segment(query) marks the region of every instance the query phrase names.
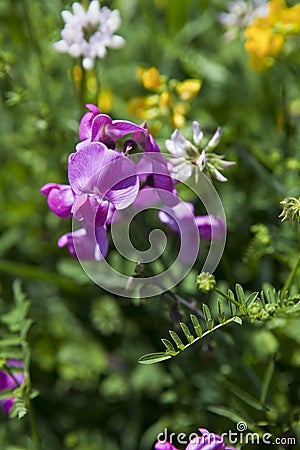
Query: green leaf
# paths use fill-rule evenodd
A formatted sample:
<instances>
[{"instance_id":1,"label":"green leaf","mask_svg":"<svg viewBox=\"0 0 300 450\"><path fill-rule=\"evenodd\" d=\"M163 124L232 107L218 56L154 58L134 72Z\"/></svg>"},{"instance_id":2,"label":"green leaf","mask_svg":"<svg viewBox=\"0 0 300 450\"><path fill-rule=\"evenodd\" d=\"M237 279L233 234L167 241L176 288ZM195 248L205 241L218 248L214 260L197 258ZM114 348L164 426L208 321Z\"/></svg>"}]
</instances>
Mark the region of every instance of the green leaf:
<instances>
[{"instance_id":1,"label":"green leaf","mask_svg":"<svg viewBox=\"0 0 300 450\"><path fill-rule=\"evenodd\" d=\"M243 422L249 430L256 431L257 431L258 427L252 422L247 418L241 415L239 412L224 406L208 406L207 409L211 412L218 415L226 418L230 420L235 423Z\"/></svg>"},{"instance_id":2,"label":"green leaf","mask_svg":"<svg viewBox=\"0 0 300 450\"><path fill-rule=\"evenodd\" d=\"M5 399L10 398L14 395L13 394L14 389L5 389L7 390L2 390L0 393L0 400L4 400Z\"/></svg>"},{"instance_id":3,"label":"green leaf","mask_svg":"<svg viewBox=\"0 0 300 450\"><path fill-rule=\"evenodd\" d=\"M200 323L198 319L195 315L191 314L190 317L194 327L200 327Z\"/></svg>"},{"instance_id":4,"label":"green leaf","mask_svg":"<svg viewBox=\"0 0 300 450\"><path fill-rule=\"evenodd\" d=\"M269 363L266 370L263 381L262 386L262 388L260 398L261 403L263 403L263 405L266 401L267 395L272 378L274 373L275 367L275 363L273 359L269 362Z\"/></svg>"},{"instance_id":5,"label":"green leaf","mask_svg":"<svg viewBox=\"0 0 300 450\"><path fill-rule=\"evenodd\" d=\"M226 320L225 312L224 311L223 304L222 300L218 298L217 304L218 310L218 318L219 322L223 324Z\"/></svg>"},{"instance_id":6,"label":"green leaf","mask_svg":"<svg viewBox=\"0 0 300 450\"><path fill-rule=\"evenodd\" d=\"M198 337L202 337L203 333L203 332L202 328L198 319L195 315L191 314L190 317L194 327L196 333Z\"/></svg>"},{"instance_id":7,"label":"green leaf","mask_svg":"<svg viewBox=\"0 0 300 450\"><path fill-rule=\"evenodd\" d=\"M214 322L212 318L210 310L208 306L209 305L207 305L203 303L202 306L203 311L204 313L205 319L207 326L208 330L212 330L214 326Z\"/></svg>"},{"instance_id":8,"label":"green leaf","mask_svg":"<svg viewBox=\"0 0 300 450\"><path fill-rule=\"evenodd\" d=\"M20 346L21 344L21 338L18 336L10 336L12 337L2 338L0 340L0 348L15 346Z\"/></svg>"},{"instance_id":9,"label":"green leaf","mask_svg":"<svg viewBox=\"0 0 300 450\"><path fill-rule=\"evenodd\" d=\"M259 293L258 292L254 292L252 293L251 293L248 297L246 301L247 306L248 306L257 299Z\"/></svg>"},{"instance_id":10,"label":"green leaf","mask_svg":"<svg viewBox=\"0 0 300 450\"><path fill-rule=\"evenodd\" d=\"M283 312L287 314L295 313L299 311L300 309L300 302L298 302L298 303L289 307L281 308L283 309L278 310L278 312Z\"/></svg>"},{"instance_id":11,"label":"green leaf","mask_svg":"<svg viewBox=\"0 0 300 450\"><path fill-rule=\"evenodd\" d=\"M171 355L166 353L167 352L156 352L158 353L153 353L145 355L139 358L138 362L142 364L152 364L166 360L171 358Z\"/></svg>"},{"instance_id":12,"label":"green leaf","mask_svg":"<svg viewBox=\"0 0 300 450\"><path fill-rule=\"evenodd\" d=\"M169 340L165 339L161 339L161 340L166 347L168 352L173 353L174 353L175 355L176 351L173 345Z\"/></svg>"},{"instance_id":13,"label":"green leaf","mask_svg":"<svg viewBox=\"0 0 300 450\"><path fill-rule=\"evenodd\" d=\"M230 308L231 316L236 316L237 310L237 308L233 302L230 302L229 304ZM235 297L233 292L229 289L228 290L228 296L232 298L234 301L235 299Z\"/></svg>"},{"instance_id":14,"label":"green leaf","mask_svg":"<svg viewBox=\"0 0 300 450\"><path fill-rule=\"evenodd\" d=\"M177 334L177 333L171 330L170 329L169 333L178 348L178 349L183 350L185 349L185 346L178 335Z\"/></svg>"},{"instance_id":15,"label":"green leaf","mask_svg":"<svg viewBox=\"0 0 300 450\"><path fill-rule=\"evenodd\" d=\"M237 283L235 286L235 288L237 296L238 301L241 305L246 306L246 301L244 291L241 285Z\"/></svg>"},{"instance_id":16,"label":"green leaf","mask_svg":"<svg viewBox=\"0 0 300 450\"><path fill-rule=\"evenodd\" d=\"M168 22L168 27L170 31L174 33L175 32L179 30L183 27L187 20L190 0L185 0L183 3L182 0L172 0L172 2L168 2L167 18Z\"/></svg>"},{"instance_id":17,"label":"green leaf","mask_svg":"<svg viewBox=\"0 0 300 450\"><path fill-rule=\"evenodd\" d=\"M185 323L180 322L180 325L189 343L192 343L193 342L195 338L194 337L190 332L189 328L188 327Z\"/></svg>"},{"instance_id":18,"label":"green leaf","mask_svg":"<svg viewBox=\"0 0 300 450\"><path fill-rule=\"evenodd\" d=\"M240 324L238 325L242 325L242 323L243 323L241 318L239 316L235 316L234 318L233 316L233 320L234 322Z\"/></svg>"},{"instance_id":19,"label":"green leaf","mask_svg":"<svg viewBox=\"0 0 300 450\"><path fill-rule=\"evenodd\" d=\"M14 280L14 281L12 286L13 290L14 299L17 305L23 304L26 300L27 298L25 294L23 293L21 285L21 281L18 279Z\"/></svg>"},{"instance_id":20,"label":"green leaf","mask_svg":"<svg viewBox=\"0 0 300 450\"><path fill-rule=\"evenodd\" d=\"M23 304L17 304L15 308L1 316L1 322L6 324L9 328L12 331L16 331L16 332L20 330L22 321L24 320L27 315L28 311L29 311L30 303L26 301L25 300Z\"/></svg>"},{"instance_id":21,"label":"green leaf","mask_svg":"<svg viewBox=\"0 0 300 450\"><path fill-rule=\"evenodd\" d=\"M258 400L233 383L229 381L225 380L221 379L223 380L220 380L222 384L224 384L227 389L237 397L242 400L242 401L256 410L261 411L266 409L264 405Z\"/></svg>"},{"instance_id":22,"label":"green leaf","mask_svg":"<svg viewBox=\"0 0 300 450\"><path fill-rule=\"evenodd\" d=\"M139 362L145 364L150 364L162 361L178 355L181 351L185 350L198 341L214 331L232 322L236 322L241 324L241 319L238 317L232 317L225 322L217 325L213 328L208 330L196 338L191 342L184 346L184 345L179 337L175 332L170 330L169 333L179 349L180 350L176 352L171 354L168 350L164 353L154 353L144 356L139 359ZM199 329L201 329L198 319L193 315L191 315L191 319L197 333L200 333ZM165 345L166 345L167 340L162 340Z\"/></svg>"},{"instance_id":23,"label":"green leaf","mask_svg":"<svg viewBox=\"0 0 300 450\"><path fill-rule=\"evenodd\" d=\"M27 278L35 280L42 280L48 283L52 283L70 292L78 292L81 288L83 293L87 290L85 286L81 286L74 280L69 280L65 277L57 274L57 273L45 270L36 266L20 263L13 261L4 260L0 259L0 272L8 273L10 276L12 275L24 278Z\"/></svg>"},{"instance_id":24,"label":"green leaf","mask_svg":"<svg viewBox=\"0 0 300 450\"><path fill-rule=\"evenodd\" d=\"M23 341L26 340L28 333L33 323L33 320L29 319L28 319L24 321L23 326L20 333L21 338Z\"/></svg>"}]
</instances>

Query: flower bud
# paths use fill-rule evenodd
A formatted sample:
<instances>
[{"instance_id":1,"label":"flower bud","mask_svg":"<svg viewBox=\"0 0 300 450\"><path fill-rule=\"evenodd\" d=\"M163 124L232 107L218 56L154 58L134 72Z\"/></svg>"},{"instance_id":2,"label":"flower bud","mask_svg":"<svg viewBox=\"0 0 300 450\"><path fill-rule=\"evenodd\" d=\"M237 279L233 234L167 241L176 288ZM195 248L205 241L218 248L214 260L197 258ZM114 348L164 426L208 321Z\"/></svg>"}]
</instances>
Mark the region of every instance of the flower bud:
<instances>
[{"instance_id":1,"label":"flower bud","mask_svg":"<svg viewBox=\"0 0 300 450\"><path fill-rule=\"evenodd\" d=\"M196 280L196 284L199 290L205 293L207 293L212 290L213 290L216 285L216 281L214 276L208 272L202 272L197 276Z\"/></svg>"}]
</instances>

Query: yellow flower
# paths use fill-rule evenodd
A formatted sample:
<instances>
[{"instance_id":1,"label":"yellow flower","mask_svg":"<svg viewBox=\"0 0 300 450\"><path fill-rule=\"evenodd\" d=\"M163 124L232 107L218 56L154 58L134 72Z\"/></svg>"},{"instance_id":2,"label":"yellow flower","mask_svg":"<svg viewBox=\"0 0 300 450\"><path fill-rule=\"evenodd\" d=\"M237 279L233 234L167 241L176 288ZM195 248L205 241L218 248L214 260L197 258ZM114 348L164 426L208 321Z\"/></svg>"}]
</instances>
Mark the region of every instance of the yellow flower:
<instances>
[{"instance_id":1,"label":"yellow flower","mask_svg":"<svg viewBox=\"0 0 300 450\"><path fill-rule=\"evenodd\" d=\"M73 79L76 87L79 88L81 83L82 77L82 69L79 65L75 65L73 68Z\"/></svg>"},{"instance_id":2,"label":"yellow flower","mask_svg":"<svg viewBox=\"0 0 300 450\"><path fill-rule=\"evenodd\" d=\"M182 127L185 123L185 117L189 109L188 102L194 98L201 88L202 82L197 79L188 79L181 82L177 80L168 78L159 74L159 71L154 67L147 69L139 67L137 72L142 85L152 93L148 96L135 98L130 101L128 105L129 112L143 120L152 120L148 126L153 127L157 130L163 126L167 121L177 128Z\"/></svg>"},{"instance_id":3,"label":"yellow flower","mask_svg":"<svg viewBox=\"0 0 300 450\"><path fill-rule=\"evenodd\" d=\"M245 44L245 49L249 52L250 56L250 64L252 68L259 71L264 70L271 66L274 60L273 58L279 54L283 46L284 40L283 36L274 34L270 28L264 28L260 26L259 19L247 28L246 33L247 40Z\"/></svg>"},{"instance_id":4,"label":"yellow flower","mask_svg":"<svg viewBox=\"0 0 300 450\"><path fill-rule=\"evenodd\" d=\"M180 128L184 126L185 122L185 117L187 113L188 109L185 104L181 103L177 103L174 105L173 112L171 119L172 125L176 128Z\"/></svg>"},{"instance_id":5,"label":"yellow flower","mask_svg":"<svg viewBox=\"0 0 300 450\"><path fill-rule=\"evenodd\" d=\"M165 91L166 92L162 92L159 97L158 105L161 109L162 111L166 111L167 108L169 108L172 102L172 97L170 93Z\"/></svg>"},{"instance_id":6,"label":"yellow flower","mask_svg":"<svg viewBox=\"0 0 300 450\"><path fill-rule=\"evenodd\" d=\"M188 101L194 98L200 90L202 85L201 81L197 79L187 79L182 82L177 83L176 86L176 90L182 100L187 101Z\"/></svg>"},{"instance_id":7,"label":"yellow flower","mask_svg":"<svg viewBox=\"0 0 300 450\"><path fill-rule=\"evenodd\" d=\"M107 89L105 90L103 90L99 93L97 101L99 108L102 111L100 112L106 113L110 112L112 105L112 94L111 90Z\"/></svg>"},{"instance_id":8,"label":"yellow flower","mask_svg":"<svg viewBox=\"0 0 300 450\"><path fill-rule=\"evenodd\" d=\"M246 28L245 33L246 38L245 47L250 56L250 64L252 68L258 71L264 71L273 64L275 60L274 58L279 55L283 48L285 40L289 35L299 33L300 31L300 5L288 8L284 0L271 0L269 3L269 14L265 17L260 17L255 20Z\"/></svg>"},{"instance_id":9,"label":"yellow flower","mask_svg":"<svg viewBox=\"0 0 300 450\"><path fill-rule=\"evenodd\" d=\"M282 12L281 20L286 35L296 34L300 32L300 4L298 4L291 8L288 8Z\"/></svg>"},{"instance_id":10,"label":"yellow flower","mask_svg":"<svg viewBox=\"0 0 300 450\"><path fill-rule=\"evenodd\" d=\"M270 0L269 3L269 13L267 17L266 18L267 21L273 22L279 18L282 12L283 11L287 8L285 0Z\"/></svg>"},{"instance_id":11,"label":"yellow flower","mask_svg":"<svg viewBox=\"0 0 300 450\"><path fill-rule=\"evenodd\" d=\"M134 98L129 102L128 107L128 111L133 115L143 120L148 120L156 117L159 113L159 111L157 107L157 100L153 97L158 97L156 96L150 96L148 97L138 97Z\"/></svg>"},{"instance_id":12,"label":"yellow flower","mask_svg":"<svg viewBox=\"0 0 300 450\"><path fill-rule=\"evenodd\" d=\"M146 69L142 67L139 67L137 71L138 77L145 88L149 90L155 90L153 91L159 90L164 83L164 78L160 75L156 67L151 67L150 69Z\"/></svg>"}]
</instances>

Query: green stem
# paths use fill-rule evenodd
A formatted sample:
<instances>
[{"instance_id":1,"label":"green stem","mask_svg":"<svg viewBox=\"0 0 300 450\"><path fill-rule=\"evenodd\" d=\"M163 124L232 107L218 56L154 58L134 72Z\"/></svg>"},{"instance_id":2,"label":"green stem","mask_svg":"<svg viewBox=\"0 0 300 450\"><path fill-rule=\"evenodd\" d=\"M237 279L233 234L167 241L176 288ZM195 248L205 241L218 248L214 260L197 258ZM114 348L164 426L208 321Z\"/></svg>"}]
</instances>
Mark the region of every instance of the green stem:
<instances>
[{"instance_id":1,"label":"green stem","mask_svg":"<svg viewBox=\"0 0 300 450\"><path fill-rule=\"evenodd\" d=\"M31 431L32 435L32 439L35 445L36 449L37 450L38 450L41 448L39 435L34 412L32 405L31 400L29 399L27 407L28 407L28 415L29 415Z\"/></svg>"},{"instance_id":2,"label":"green stem","mask_svg":"<svg viewBox=\"0 0 300 450\"><path fill-rule=\"evenodd\" d=\"M215 292L216 292L220 295L222 296L227 300L232 303L239 308L240 308L241 305L234 299L227 294L225 293L217 287L214 287Z\"/></svg>"},{"instance_id":3,"label":"green stem","mask_svg":"<svg viewBox=\"0 0 300 450\"><path fill-rule=\"evenodd\" d=\"M168 295L178 303L182 304L192 312L203 318L204 318L203 312L195 306L194 305L194 304L186 300L170 291L167 291L163 294Z\"/></svg>"},{"instance_id":4,"label":"green stem","mask_svg":"<svg viewBox=\"0 0 300 450\"><path fill-rule=\"evenodd\" d=\"M283 298L286 292L287 292L291 285L295 277L300 265L300 253L299 253L296 263L289 275L286 281L283 286L282 291L282 298Z\"/></svg>"},{"instance_id":5,"label":"green stem","mask_svg":"<svg viewBox=\"0 0 300 450\"><path fill-rule=\"evenodd\" d=\"M273 374L274 374L275 364L274 359L272 359L269 364L266 371L263 382L262 389L260 397L260 403L264 405L265 405L266 401L267 395L272 378Z\"/></svg>"}]
</instances>

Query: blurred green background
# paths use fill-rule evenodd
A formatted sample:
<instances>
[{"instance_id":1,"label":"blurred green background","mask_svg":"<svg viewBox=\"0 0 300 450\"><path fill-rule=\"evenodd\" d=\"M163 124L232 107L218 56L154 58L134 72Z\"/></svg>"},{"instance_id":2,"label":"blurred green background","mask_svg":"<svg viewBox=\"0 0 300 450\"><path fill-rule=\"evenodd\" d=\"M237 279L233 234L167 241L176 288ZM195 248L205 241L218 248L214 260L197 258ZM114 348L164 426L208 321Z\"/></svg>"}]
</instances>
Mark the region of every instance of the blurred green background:
<instances>
[{"instance_id":1,"label":"blurred green background","mask_svg":"<svg viewBox=\"0 0 300 450\"><path fill-rule=\"evenodd\" d=\"M24 291L31 301L30 316L34 322L29 337L32 353L32 384L40 395L33 401L43 449L110 450L152 449L157 435L167 427L169 431L192 433L202 426L219 433L235 428L232 417L213 414L211 407L226 406L239 411L249 424L265 423L266 430L277 435L296 432L299 422L297 378L300 364L299 323L296 318L278 318L270 322L229 326L173 360L153 366L142 366L136 362L141 355L161 349L160 337L166 337L169 329L178 329L178 321L188 321L187 311L167 296L139 302L112 296L92 283L66 249L57 248L57 238L71 229L70 220L62 220L50 212L39 188L47 182L67 183L67 159L78 140L78 124L84 110L74 78L74 65L79 63L66 55L56 53L51 44L59 39L63 23L59 11L71 8L71 2L55 0L0 0L0 175L1 233L0 237L1 311L8 311L13 303L12 283L16 278L21 280ZM191 120L198 120L209 137L219 125L224 131L218 151L238 164L226 172L229 182L216 185L226 213L228 229L226 249L215 276L226 287L238 282L250 290L259 290L266 281L278 288L283 284L299 250L298 227L279 222L280 202L285 197L299 195L299 128L300 106L299 73L300 66L299 35L294 37L298 50L283 57L268 71L258 74L250 68L242 37L229 42L223 40L224 29L218 20L218 14L227 8L224 0L118 0L104 3L121 11L122 25L118 33L127 40L124 49L109 51L105 60L97 63L96 76L101 88L112 92L111 117L139 121L127 107L133 98L149 94L141 84L136 73L138 66L157 67L160 73L171 79L200 79L203 83L200 92L191 102L182 133L191 138ZM31 449L28 420L8 419L1 413L0 424L0 449ZM228 379L257 398L268 367L276 361L269 391L269 400L276 412L257 411L244 403L223 382ZM178 290L184 298L215 302L196 291L195 280L200 263ZM162 127L156 137L162 149L174 128L165 118ZM96 101L92 78L86 101ZM111 261L118 258L111 252Z\"/></svg>"}]
</instances>

